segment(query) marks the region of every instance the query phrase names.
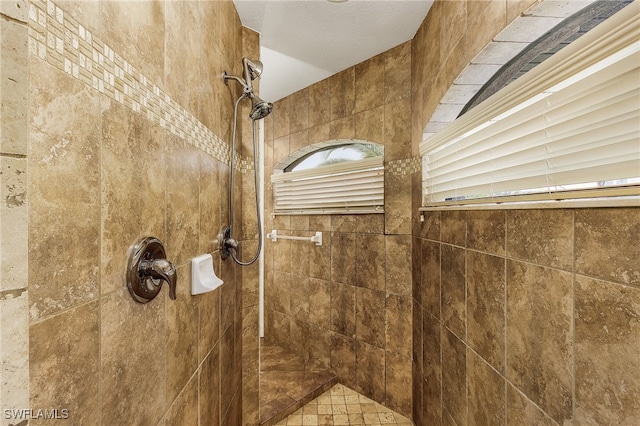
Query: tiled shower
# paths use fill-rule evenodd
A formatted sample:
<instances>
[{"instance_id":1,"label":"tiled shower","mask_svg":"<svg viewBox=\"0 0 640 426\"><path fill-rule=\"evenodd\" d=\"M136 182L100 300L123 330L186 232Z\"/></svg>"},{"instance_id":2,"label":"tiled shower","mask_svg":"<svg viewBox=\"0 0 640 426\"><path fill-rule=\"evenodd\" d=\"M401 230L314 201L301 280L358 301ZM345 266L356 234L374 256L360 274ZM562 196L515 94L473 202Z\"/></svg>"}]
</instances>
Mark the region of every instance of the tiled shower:
<instances>
[{"instance_id":1,"label":"tiled shower","mask_svg":"<svg viewBox=\"0 0 640 426\"><path fill-rule=\"evenodd\" d=\"M217 232L226 223L231 126L237 87L225 86L220 73L237 70L242 56L259 57L258 34L242 27L231 1L177 2L35 1L1 1L2 59L2 165L0 321L1 408L67 409L72 424L254 425L259 423L258 267L240 268L217 259ZM266 340L334 370L342 384L413 419L416 424L632 424L640 418L640 364L637 354L640 343L640 212L638 208L551 210L500 210L420 213L421 177L418 148L423 128L453 80L487 42L535 1L502 0L485 2L436 1L414 39L279 101L265 122L266 176L284 157L307 145L329 139L358 137L385 145L385 213L373 215L273 216L267 178L265 229L296 235L325 234L323 247L289 241L265 242ZM123 285L127 248L144 234L161 238L178 270L178 299L170 300L165 291L150 304L136 305ZM248 252L254 251L257 230L252 206L251 149L251 128L242 126L237 206L243 207L235 225ZM225 284L214 292L191 297L189 259L209 251ZM48 420L32 419L29 424L47 424Z\"/></svg>"}]
</instances>

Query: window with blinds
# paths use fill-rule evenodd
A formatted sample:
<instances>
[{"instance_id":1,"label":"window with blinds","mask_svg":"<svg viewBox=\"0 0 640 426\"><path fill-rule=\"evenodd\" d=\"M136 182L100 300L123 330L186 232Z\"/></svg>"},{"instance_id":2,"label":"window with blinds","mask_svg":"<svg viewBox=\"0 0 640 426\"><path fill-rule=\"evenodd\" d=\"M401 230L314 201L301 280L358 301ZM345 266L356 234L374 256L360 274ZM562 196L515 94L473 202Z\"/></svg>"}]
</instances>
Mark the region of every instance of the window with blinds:
<instances>
[{"instance_id":1,"label":"window with blinds","mask_svg":"<svg viewBox=\"0 0 640 426\"><path fill-rule=\"evenodd\" d=\"M428 207L496 202L558 200L640 195L640 33L639 6L636 2L603 23L430 138L421 143L420 152L423 157L423 206Z\"/></svg>"},{"instance_id":2,"label":"window with blinds","mask_svg":"<svg viewBox=\"0 0 640 426\"><path fill-rule=\"evenodd\" d=\"M363 213L382 213L384 205L384 168L382 155L369 158L342 162L276 174L271 177L274 197L274 214L321 214L344 213L354 214Z\"/></svg>"}]
</instances>

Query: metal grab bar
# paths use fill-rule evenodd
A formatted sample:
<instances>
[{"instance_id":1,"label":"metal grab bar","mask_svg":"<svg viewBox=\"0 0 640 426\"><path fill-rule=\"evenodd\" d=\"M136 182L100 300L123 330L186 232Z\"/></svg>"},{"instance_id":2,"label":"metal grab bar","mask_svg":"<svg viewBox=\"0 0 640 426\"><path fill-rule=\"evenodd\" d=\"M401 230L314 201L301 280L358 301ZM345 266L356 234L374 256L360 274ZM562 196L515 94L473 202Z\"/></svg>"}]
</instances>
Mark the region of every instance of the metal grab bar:
<instances>
[{"instance_id":1,"label":"metal grab bar","mask_svg":"<svg viewBox=\"0 0 640 426\"><path fill-rule=\"evenodd\" d=\"M322 246L322 232L317 231L314 236L308 237L304 237L286 236L278 235L277 230L274 229L269 233L265 236L275 242L279 239L288 240L309 241L314 243L318 246Z\"/></svg>"}]
</instances>

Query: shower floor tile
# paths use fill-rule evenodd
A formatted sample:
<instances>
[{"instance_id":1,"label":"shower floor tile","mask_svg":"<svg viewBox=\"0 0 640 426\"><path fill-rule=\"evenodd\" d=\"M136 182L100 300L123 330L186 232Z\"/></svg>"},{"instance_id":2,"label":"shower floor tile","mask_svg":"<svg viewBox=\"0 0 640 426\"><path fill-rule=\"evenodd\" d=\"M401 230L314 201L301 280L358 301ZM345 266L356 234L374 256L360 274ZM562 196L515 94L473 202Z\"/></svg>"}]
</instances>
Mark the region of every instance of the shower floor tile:
<instances>
[{"instance_id":1,"label":"shower floor tile","mask_svg":"<svg viewBox=\"0 0 640 426\"><path fill-rule=\"evenodd\" d=\"M413 425L411 420L395 412L341 384L336 384L316 398L312 400L289 416L274 424L277 426L300 425L315 425L319 426L328 425L397 425L408 426Z\"/></svg>"}]
</instances>

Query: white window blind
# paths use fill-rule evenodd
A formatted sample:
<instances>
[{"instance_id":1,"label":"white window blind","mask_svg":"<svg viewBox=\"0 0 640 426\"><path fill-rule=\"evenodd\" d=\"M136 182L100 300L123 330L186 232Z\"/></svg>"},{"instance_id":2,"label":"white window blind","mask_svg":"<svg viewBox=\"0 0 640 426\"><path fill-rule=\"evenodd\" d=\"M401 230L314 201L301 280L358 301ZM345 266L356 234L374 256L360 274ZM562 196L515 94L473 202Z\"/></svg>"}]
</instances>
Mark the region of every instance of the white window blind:
<instances>
[{"instance_id":1,"label":"white window blind","mask_svg":"<svg viewBox=\"0 0 640 426\"><path fill-rule=\"evenodd\" d=\"M420 151L423 156L423 204L429 206L512 201L579 198L640 194L640 52L638 3L631 5L510 85L421 144Z\"/></svg>"},{"instance_id":2,"label":"white window blind","mask_svg":"<svg viewBox=\"0 0 640 426\"><path fill-rule=\"evenodd\" d=\"M279 214L355 213L377 213L383 211L384 201L384 175L383 156L364 159L317 167L310 169L274 174L271 178L273 184L274 202L274 213Z\"/></svg>"}]
</instances>

